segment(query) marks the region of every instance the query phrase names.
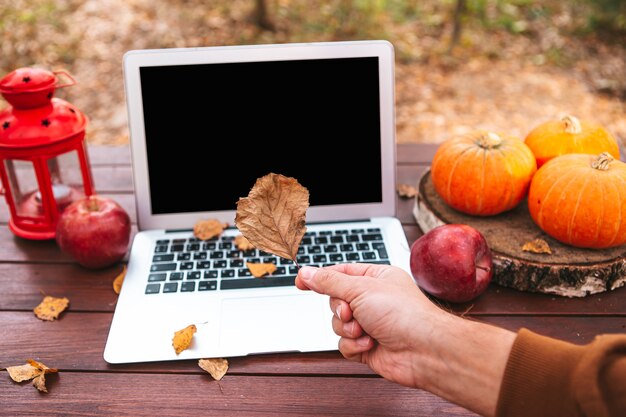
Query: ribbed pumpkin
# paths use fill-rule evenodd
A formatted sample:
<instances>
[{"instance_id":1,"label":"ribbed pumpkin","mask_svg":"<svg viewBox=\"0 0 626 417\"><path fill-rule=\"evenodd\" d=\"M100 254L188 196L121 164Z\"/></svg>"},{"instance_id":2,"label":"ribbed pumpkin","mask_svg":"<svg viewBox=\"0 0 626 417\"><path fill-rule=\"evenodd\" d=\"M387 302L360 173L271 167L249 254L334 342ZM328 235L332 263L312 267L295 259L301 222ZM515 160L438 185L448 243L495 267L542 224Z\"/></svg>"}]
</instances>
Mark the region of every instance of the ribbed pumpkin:
<instances>
[{"instance_id":1,"label":"ribbed pumpkin","mask_svg":"<svg viewBox=\"0 0 626 417\"><path fill-rule=\"evenodd\" d=\"M537 171L531 183L528 199L529 212L533 220L544 232L563 243L582 248L606 248L618 246L626 243L626 163L616 160L608 153L598 155L576 154L563 155L550 160Z\"/></svg>"},{"instance_id":2,"label":"ribbed pumpkin","mask_svg":"<svg viewBox=\"0 0 626 417\"><path fill-rule=\"evenodd\" d=\"M617 140L605 129L600 125L592 122L581 120L571 115L567 115L559 120L548 121L540 124L530 131L524 141L534 153L537 160L538 169L547 161L556 156L571 153L598 154L602 152L607 152L617 159L621 159Z\"/></svg>"},{"instance_id":3,"label":"ribbed pumpkin","mask_svg":"<svg viewBox=\"0 0 626 417\"><path fill-rule=\"evenodd\" d=\"M482 131L476 131L469 134L449 139L438 147L431 165L431 176L435 189L440 197L451 207L463 213L480 216L490 216L510 210L519 204L526 196L531 179L536 170L535 157L529 148L518 138L508 135Z\"/></svg>"}]
</instances>

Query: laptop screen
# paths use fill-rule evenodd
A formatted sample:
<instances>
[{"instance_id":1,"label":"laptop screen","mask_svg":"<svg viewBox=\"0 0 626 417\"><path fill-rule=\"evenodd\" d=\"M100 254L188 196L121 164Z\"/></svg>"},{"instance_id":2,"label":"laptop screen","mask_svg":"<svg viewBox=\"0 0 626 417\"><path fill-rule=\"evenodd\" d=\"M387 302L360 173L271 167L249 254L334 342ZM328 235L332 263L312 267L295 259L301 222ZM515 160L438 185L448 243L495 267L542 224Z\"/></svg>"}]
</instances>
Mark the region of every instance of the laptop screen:
<instances>
[{"instance_id":1,"label":"laptop screen","mask_svg":"<svg viewBox=\"0 0 626 417\"><path fill-rule=\"evenodd\" d=\"M149 184L153 214L234 210L238 199L248 194L256 179L271 172L293 177L309 189L311 206L371 203L382 201L381 133L378 57L343 58L153 66L141 67L139 71L142 97Z\"/></svg>"}]
</instances>

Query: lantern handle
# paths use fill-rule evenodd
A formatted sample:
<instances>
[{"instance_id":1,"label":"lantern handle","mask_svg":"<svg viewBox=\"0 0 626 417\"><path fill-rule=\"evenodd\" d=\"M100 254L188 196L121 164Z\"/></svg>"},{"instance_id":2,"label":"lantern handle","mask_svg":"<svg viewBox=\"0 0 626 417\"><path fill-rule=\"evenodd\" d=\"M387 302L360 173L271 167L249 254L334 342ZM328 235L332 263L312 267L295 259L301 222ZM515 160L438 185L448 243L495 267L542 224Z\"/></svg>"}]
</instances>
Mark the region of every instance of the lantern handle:
<instances>
[{"instance_id":1,"label":"lantern handle","mask_svg":"<svg viewBox=\"0 0 626 417\"><path fill-rule=\"evenodd\" d=\"M61 70L59 71L54 71L52 72L56 75L63 75L70 80L64 84L56 84L55 88L61 88L69 86L75 85L76 83L75 79L68 73L65 71ZM58 76L57 79L59 78Z\"/></svg>"}]
</instances>

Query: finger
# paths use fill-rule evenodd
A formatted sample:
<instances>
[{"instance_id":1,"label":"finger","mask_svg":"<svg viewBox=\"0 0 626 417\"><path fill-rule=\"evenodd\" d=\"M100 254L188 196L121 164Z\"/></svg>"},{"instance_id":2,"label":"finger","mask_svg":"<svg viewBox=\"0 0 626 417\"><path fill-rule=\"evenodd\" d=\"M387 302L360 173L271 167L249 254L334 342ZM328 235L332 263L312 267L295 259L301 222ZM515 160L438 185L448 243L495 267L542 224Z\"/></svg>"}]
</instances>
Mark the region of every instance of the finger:
<instances>
[{"instance_id":1,"label":"finger","mask_svg":"<svg viewBox=\"0 0 626 417\"><path fill-rule=\"evenodd\" d=\"M352 320L347 322L343 322L337 318L333 316L332 321L332 327L334 332L341 337L345 337L355 339L363 335L364 333L362 328L356 320Z\"/></svg>"},{"instance_id":2,"label":"finger","mask_svg":"<svg viewBox=\"0 0 626 417\"><path fill-rule=\"evenodd\" d=\"M351 276L335 270L327 268L318 268L307 266L303 266L299 271L295 281L301 281L300 284L310 289L319 293L342 299L349 303L360 293L366 289L368 284L366 280L362 277Z\"/></svg>"},{"instance_id":3,"label":"finger","mask_svg":"<svg viewBox=\"0 0 626 417\"><path fill-rule=\"evenodd\" d=\"M379 275L382 271L390 267L387 265L378 264L358 263L340 263L342 264L337 264L326 267L325 269L331 269L343 273L347 275L358 276L368 276L375 277Z\"/></svg>"},{"instance_id":4,"label":"finger","mask_svg":"<svg viewBox=\"0 0 626 417\"><path fill-rule=\"evenodd\" d=\"M341 321L346 322L352 319L353 314L352 310L347 302L338 298L331 297L329 301L330 307L336 317L340 319Z\"/></svg>"},{"instance_id":5,"label":"finger","mask_svg":"<svg viewBox=\"0 0 626 417\"><path fill-rule=\"evenodd\" d=\"M360 361L362 353L368 351L374 347L374 341L369 335L365 335L355 339L342 337L339 341L338 347L343 356L347 359L358 361Z\"/></svg>"}]
</instances>

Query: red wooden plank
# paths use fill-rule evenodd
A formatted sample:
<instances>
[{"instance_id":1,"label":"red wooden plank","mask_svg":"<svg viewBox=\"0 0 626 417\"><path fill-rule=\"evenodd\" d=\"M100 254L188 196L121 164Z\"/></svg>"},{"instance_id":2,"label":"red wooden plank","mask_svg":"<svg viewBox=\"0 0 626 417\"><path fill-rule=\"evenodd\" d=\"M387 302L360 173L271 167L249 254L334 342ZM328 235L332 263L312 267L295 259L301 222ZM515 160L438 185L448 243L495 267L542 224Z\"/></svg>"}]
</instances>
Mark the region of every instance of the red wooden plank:
<instances>
[{"instance_id":1,"label":"red wooden plank","mask_svg":"<svg viewBox=\"0 0 626 417\"><path fill-rule=\"evenodd\" d=\"M8 377L0 379L0 399L3 415L35 415L58 416L78 415L149 416L265 416L409 416L413 417L450 416L475 416L475 414L424 391L403 387L380 378L286 377L245 376L225 375L220 382L214 381L208 374L186 375L104 374L63 372L46 377L49 394L42 395L28 383L17 384L10 381Z\"/></svg>"}]
</instances>

